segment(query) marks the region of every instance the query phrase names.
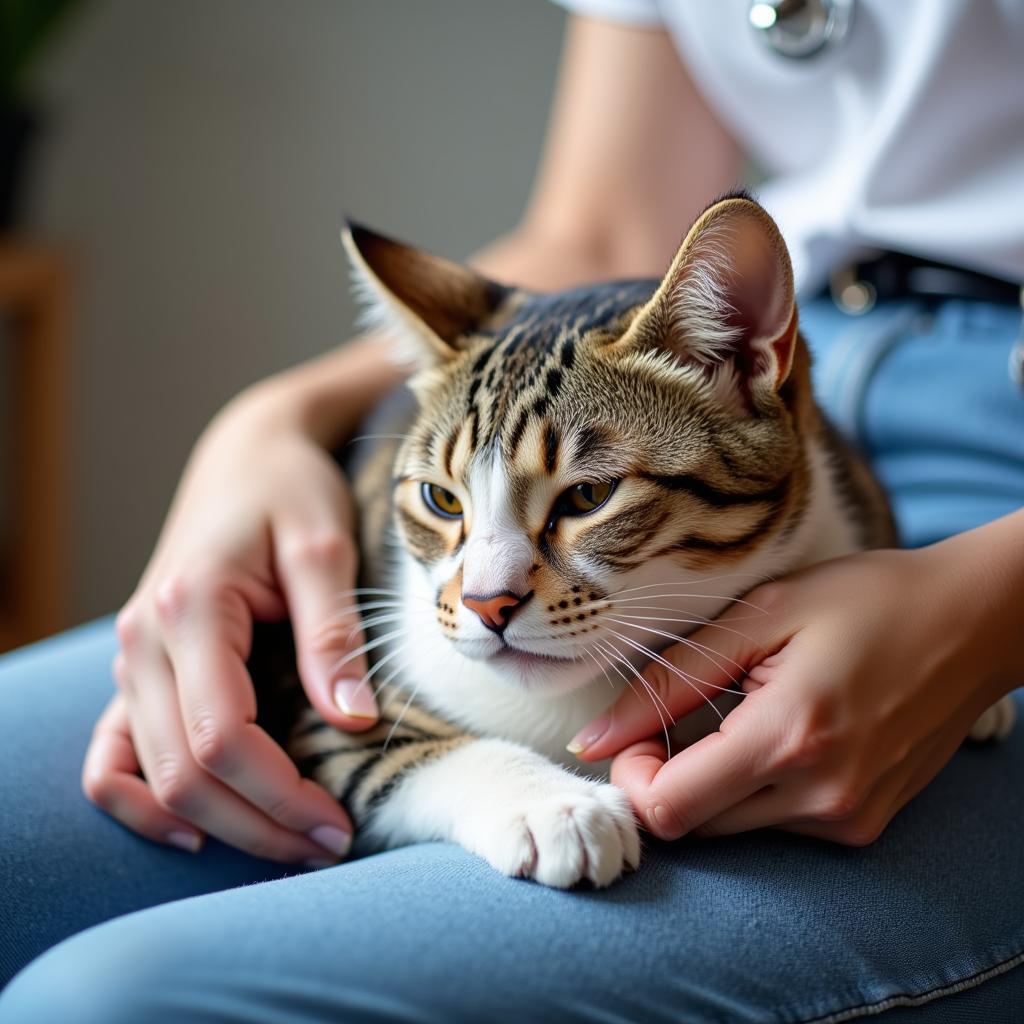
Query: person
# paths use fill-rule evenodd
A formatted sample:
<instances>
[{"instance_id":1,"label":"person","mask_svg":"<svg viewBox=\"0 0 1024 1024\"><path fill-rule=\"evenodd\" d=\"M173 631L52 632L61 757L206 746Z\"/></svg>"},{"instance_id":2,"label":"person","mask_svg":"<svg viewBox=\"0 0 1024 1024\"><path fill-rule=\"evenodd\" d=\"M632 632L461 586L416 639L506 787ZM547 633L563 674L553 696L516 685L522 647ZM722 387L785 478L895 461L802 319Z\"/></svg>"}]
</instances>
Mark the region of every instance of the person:
<instances>
[{"instance_id":1,"label":"person","mask_svg":"<svg viewBox=\"0 0 1024 1024\"><path fill-rule=\"evenodd\" d=\"M990 0L970 5L861 0L845 39L803 62L770 49L747 24L747 3L696 5L648 0L565 0L571 16L546 147L533 194L519 226L475 258L489 275L544 290L600 278L660 275L694 214L741 176L749 153L776 179L760 193L793 247L804 331L815 351L818 394L838 423L867 450L890 493L906 547L841 559L759 587L750 598L771 613L742 625L755 644L720 630L712 644L745 666L750 692L715 734L670 759L650 737L661 725L628 696L576 738L581 758L617 755L614 770L650 835L642 869L604 892L559 892L501 877L458 847L428 844L337 863L351 847L350 820L254 724L255 698L243 664L254 618L292 617L304 690L324 717L345 729L367 728L377 710L356 688L358 660L338 679L331 668L356 644L337 596L352 586L357 568L348 489L328 454L400 376L375 339L363 339L247 390L218 415L196 445L149 566L113 628L104 621L5 658L0 671L3 730L0 981L41 953L0 996L0 1021L259 1020L843 1021L871 1015L886 1021L1018 1020L1024 1007L1024 728L990 747L957 750L977 714L1024 679L1024 393L1007 372L1021 314L999 282L1024 280L1024 211L1017 193L1024 157L1021 5ZM860 316L819 291L866 247L904 254L913 269L953 272L954 297L852 278ZM676 715L694 704L656 664L645 673ZM686 669L691 656L677 646L666 657ZM93 806L74 791L84 748L83 787Z\"/></svg>"}]
</instances>

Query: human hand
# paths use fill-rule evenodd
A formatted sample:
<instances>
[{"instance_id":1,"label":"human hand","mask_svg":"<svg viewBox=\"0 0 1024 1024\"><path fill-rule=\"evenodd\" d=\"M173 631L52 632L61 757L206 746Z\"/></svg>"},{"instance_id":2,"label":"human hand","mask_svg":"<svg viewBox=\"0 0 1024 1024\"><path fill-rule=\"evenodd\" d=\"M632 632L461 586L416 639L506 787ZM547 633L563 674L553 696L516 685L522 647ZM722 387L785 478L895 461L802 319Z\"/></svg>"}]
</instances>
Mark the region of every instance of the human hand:
<instances>
[{"instance_id":1,"label":"human hand","mask_svg":"<svg viewBox=\"0 0 1024 1024\"><path fill-rule=\"evenodd\" d=\"M576 755L587 761L614 756L611 779L625 790L643 824L655 835L670 840L689 832L712 837L770 826L852 845L865 845L877 838L895 814L936 775L957 749L980 714L1008 690L993 664L993 652L1008 647L1001 614L946 543L926 550L868 552L825 563L755 589L739 604L689 639L716 652L713 657L684 642L662 653L671 668L653 661L642 674L677 720L739 677L746 693L716 731L668 760L663 742L649 738L662 729L654 704L630 689L604 716L583 729L570 746L584 748Z\"/></svg>"},{"instance_id":2,"label":"human hand","mask_svg":"<svg viewBox=\"0 0 1024 1024\"><path fill-rule=\"evenodd\" d=\"M351 601L338 596L352 589L356 568L351 503L344 478L328 454L263 394L239 398L216 419L197 444L151 562L116 622L121 648L113 664L119 690L98 723L83 766L83 787L88 797L127 826L156 841L198 850L205 832L257 856L288 862L326 863L347 853L353 828L348 817L329 793L302 777L285 752L256 723L256 696L246 668L254 620L292 619L301 681L313 705L330 723L352 731L370 728L378 714L369 686L356 686L365 669L365 658L354 654L363 640Z\"/></svg>"}]
</instances>

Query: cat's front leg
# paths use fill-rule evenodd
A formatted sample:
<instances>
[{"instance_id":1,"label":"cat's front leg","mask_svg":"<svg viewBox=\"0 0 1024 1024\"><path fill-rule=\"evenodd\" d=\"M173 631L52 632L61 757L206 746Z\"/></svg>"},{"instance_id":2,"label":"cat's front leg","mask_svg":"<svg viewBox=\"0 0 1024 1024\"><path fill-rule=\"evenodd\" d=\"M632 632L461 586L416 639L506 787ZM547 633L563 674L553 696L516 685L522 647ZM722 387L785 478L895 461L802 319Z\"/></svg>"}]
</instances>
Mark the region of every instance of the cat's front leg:
<instances>
[{"instance_id":1,"label":"cat's front leg","mask_svg":"<svg viewBox=\"0 0 1024 1024\"><path fill-rule=\"evenodd\" d=\"M567 888L587 878L597 886L607 886L626 869L639 866L640 848L639 831L625 795L617 787L573 774L531 750L504 740L483 739L472 741L407 773L372 815L367 831L382 844L395 845L433 839L452 840L484 858L505 875L530 878L552 887Z\"/></svg>"}]
</instances>

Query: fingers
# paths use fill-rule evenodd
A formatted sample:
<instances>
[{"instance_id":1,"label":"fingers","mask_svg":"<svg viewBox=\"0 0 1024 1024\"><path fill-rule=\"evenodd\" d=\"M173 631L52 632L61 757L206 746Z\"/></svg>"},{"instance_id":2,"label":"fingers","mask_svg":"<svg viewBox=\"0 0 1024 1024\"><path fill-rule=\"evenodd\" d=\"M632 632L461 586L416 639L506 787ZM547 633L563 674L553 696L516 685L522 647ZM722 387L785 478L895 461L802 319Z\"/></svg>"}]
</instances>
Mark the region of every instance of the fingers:
<instances>
[{"instance_id":1,"label":"fingers","mask_svg":"<svg viewBox=\"0 0 1024 1024\"><path fill-rule=\"evenodd\" d=\"M190 608L208 607L195 594L175 586L160 598L162 623L141 604L130 605L117 621L123 652L115 661L115 677L122 694L135 753L155 802L166 812L256 856L288 862L304 861L321 865L336 859L336 851L348 843L346 835L333 831L300 834L280 824L202 768L194 758L183 722L171 666L163 647L160 625L164 624L164 636L177 635L190 617ZM220 619L212 612L210 629L224 629L221 641L230 650L237 650L244 633L245 612L226 607ZM238 705L233 712L246 724L256 712L250 683L247 694L234 690ZM334 819L326 818L325 823L348 822L343 812L331 801ZM206 681L212 693L218 693L216 677ZM279 816L287 812L275 808Z\"/></svg>"},{"instance_id":2,"label":"fingers","mask_svg":"<svg viewBox=\"0 0 1024 1024\"><path fill-rule=\"evenodd\" d=\"M747 730L711 733L667 762L664 748L659 742L649 740L631 746L617 756L612 765L611 781L624 789L645 827L659 838L674 839L692 831L765 786L768 782L764 744L754 741Z\"/></svg>"},{"instance_id":3,"label":"fingers","mask_svg":"<svg viewBox=\"0 0 1024 1024\"><path fill-rule=\"evenodd\" d=\"M230 589L218 593L186 594L161 593L160 610L166 625L165 637L176 689L179 712L188 749L199 769L219 780L283 828L307 836L339 856L347 853L353 828L347 816L335 799L311 781L301 777L295 764L255 721L256 706L253 688L244 660L249 646L249 628L238 626L248 618L243 597Z\"/></svg>"},{"instance_id":4,"label":"fingers","mask_svg":"<svg viewBox=\"0 0 1024 1024\"><path fill-rule=\"evenodd\" d=\"M958 739L954 736L936 736L876 778L870 775L837 775L835 771L818 770L809 776L802 774L765 788L706 822L695 832L704 837L729 835L760 828L770 827L852 846L864 846L876 840L895 815L927 784L956 749Z\"/></svg>"},{"instance_id":5,"label":"fingers","mask_svg":"<svg viewBox=\"0 0 1024 1024\"><path fill-rule=\"evenodd\" d=\"M781 826L784 830L851 846L862 847L873 843L881 836L892 820L937 774L953 755L961 742L961 737L953 731L939 735L916 751L914 756L899 764L884 775L870 796L854 812L837 821L818 820L789 822Z\"/></svg>"},{"instance_id":6,"label":"fingers","mask_svg":"<svg viewBox=\"0 0 1024 1024\"><path fill-rule=\"evenodd\" d=\"M729 627L730 614L726 613L717 623L704 627L654 658L635 682L603 716L585 726L569 744L568 749L582 760L593 761L613 756L627 746L662 731L667 720L671 723L715 697L741 679L744 673L784 640L784 627L778 616L767 615L762 619L742 618L743 631ZM757 603L759 593L769 588L761 588L750 595L749 603Z\"/></svg>"},{"instance_id":7,"label":"fingers","mask_svg":"<svg viewBox=\"0 0 1024 1024\"><path fill-rule=\"evenodd\" d=\"M118 694L109 704L95 727L83 766L82 779L83 791L91 801L127 827L156 842L170 844L192 852L199 851L203 842L203 835L187 822L161 807L148 786L138 775L140 768L132 741L124 699Z\"/></svg>"},{"instance_id":8,"label":"fingers","mask_svg":"<svg viewBox=\"0 0 1024 1024\"><path fill-rule=\"evenodd\" d=\"M371 683L366 678L366 658L359 650L364 641L359 614L346 594L351 594L355 583L357 563L353 541L341 525L312 526L282 523L275 538L275 555L279 578L287 600L293 624L300 677L312 703L327 721L348 731L363 731L374 726L379 714Z\"/></svg>"},{"instance_id":9,"label":"fingers","mask_svg":"<svg viewBox=\"0 0 1024 1024\"><path fill-rule=\"evenodd\" d=\"M321 845L278 824L225 785L202 770L191 755L177 703L170 666L150 662L146 668L148 674L144 695L129 685L126 695L126 704L136 751L146 779L158 803L166 810L192 823L208 833L255 856L285 862L327 863L331 857Z\"/></svg>"}]
</instances>

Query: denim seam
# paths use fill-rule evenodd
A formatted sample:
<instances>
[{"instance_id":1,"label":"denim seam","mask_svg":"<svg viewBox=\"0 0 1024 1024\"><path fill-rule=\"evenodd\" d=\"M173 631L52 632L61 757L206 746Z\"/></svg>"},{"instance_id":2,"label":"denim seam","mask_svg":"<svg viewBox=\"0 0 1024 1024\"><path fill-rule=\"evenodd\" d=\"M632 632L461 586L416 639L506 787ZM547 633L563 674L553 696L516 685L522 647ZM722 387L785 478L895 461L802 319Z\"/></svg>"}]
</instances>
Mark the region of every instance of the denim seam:
<instances>
[{"instance_id":1,"label":"denim seam","mask_svg":"<svg viewBox=\"0 0 1024 1024\"><path fill-rule=\"evenodd\" d=\"M858 324L847 332L845 350L827 367L831 380L830 393L833 397L833 421L845 436L866 448L867 440L864 420L865 404L871 383L880 365L892 351L910 338L919 335L924 314L922 308L916 305L902 305L889 311L883 320Z\"/></svg>"},{"instance_id":2,"label":"denim seam","mask_svg":"<svg viewBox=\"0 0 1024 1024\"><path fill-rule=\"evenodd\" d=\"M1024 965L1024 950L1005 960L956 982L940 986L915 995L901 994L891 996L879 1001L851 1007L822 1016L804 1018L795 1024L838 1024L859 1018L878 1015L891 1009L903 1007L916 1007L928 1004L942 998L972 989L989 980L1006 973L1016 967Z\"/></svg>"}]
</instances>

